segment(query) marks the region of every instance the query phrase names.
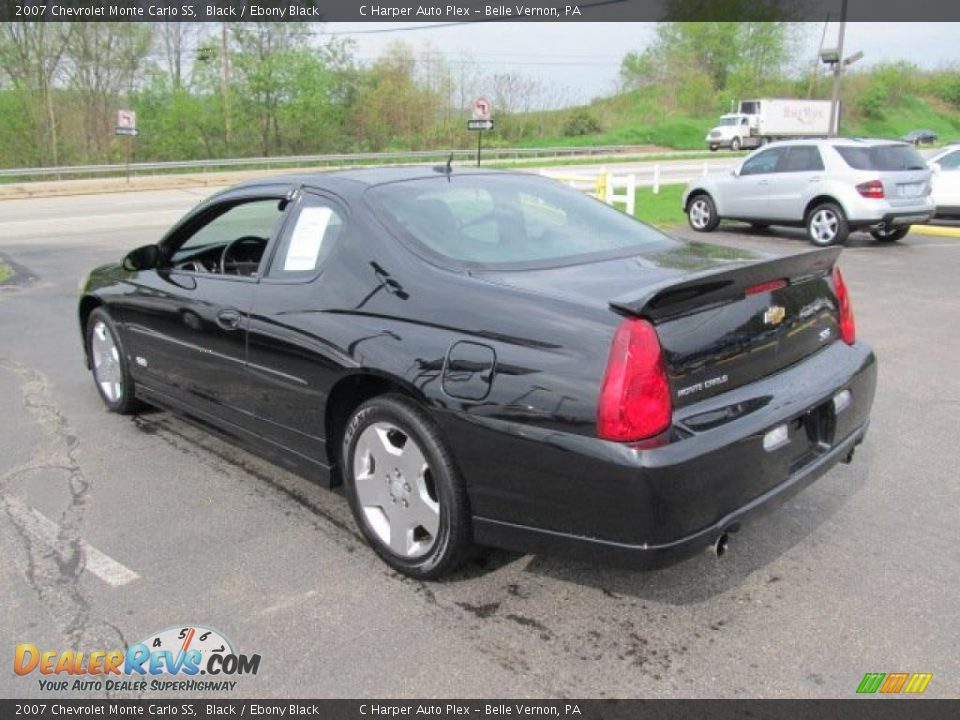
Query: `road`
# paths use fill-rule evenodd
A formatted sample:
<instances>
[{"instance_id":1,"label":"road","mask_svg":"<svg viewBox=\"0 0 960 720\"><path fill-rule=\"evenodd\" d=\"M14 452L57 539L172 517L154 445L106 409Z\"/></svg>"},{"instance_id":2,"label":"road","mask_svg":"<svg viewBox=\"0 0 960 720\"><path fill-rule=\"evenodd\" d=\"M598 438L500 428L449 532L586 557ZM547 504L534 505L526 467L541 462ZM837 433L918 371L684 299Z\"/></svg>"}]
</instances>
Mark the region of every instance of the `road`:
<instances>
[{"instance_id":1,"label":"road","mask_svg":"<svg viewBox=\"0 0 960 720\"><path fill-rule=\"evenodd\" d=\"M0 251L34 276L27 284L0 289L0 396L4 401L0 456L0 631L8 644L29 642L50 650L108 650L124 647L166 627L200 623L223 632L241 652L261 654L260 674L240 678L234 694L247 697L468 696L555 697L851 697L864 672L933 672L927 696L960 695L957 509L960 505L956 436L960 391L957 278L960 274L960 240L915 236L887 248L857 234L841 258L857 314L858 336L874 344L880 359L880 381L870 435L852 465L838 467L776 512L748 524L734 538L723 560L704 554L672 568L645 573L493 551L445 583L416 583L389 571L359 539L344 498L260 460L165 412L148 412L131 419L106 413L82 362L74 309L77 283L89 267L118 259L126 249L158 239L165 228L205 193L180 190L0 203ZM718 243L789 253L809 249L800 232L723 232L711 236ZM42 697L36 676L16 677L7 666L0 676L0 697Z\"/></svg>"}]
</instances>

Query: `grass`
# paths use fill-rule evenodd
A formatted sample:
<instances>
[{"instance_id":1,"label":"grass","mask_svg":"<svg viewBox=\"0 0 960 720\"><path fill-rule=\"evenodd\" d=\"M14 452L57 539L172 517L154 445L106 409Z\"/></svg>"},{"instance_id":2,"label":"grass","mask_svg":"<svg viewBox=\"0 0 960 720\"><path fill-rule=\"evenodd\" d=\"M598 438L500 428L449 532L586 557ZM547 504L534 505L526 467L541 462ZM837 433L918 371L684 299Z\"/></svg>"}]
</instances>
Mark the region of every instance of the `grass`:
<instances>
[{"instance_id":1,"label":"grass","mask_svg":"<svg viewBox=\"0 0 960 720\"><path fill-rule=\"evenodd\" d=\"M926 99L911 96L902 99L898 105L884 110L882 118L863 118L850 122L841 121L841 132L846 135L875 137L898 138L912 130L919 129L931 129L939 134L942 143L960 139L960 113L940 107Z\"/></svg>"},{"instance_id":2,"label":"grass","mask_svg":"<svg viewBox=\"0 0 960 720\"><path fill-rule=\"evenodd\" d=\"M4 282L12 275L12 271L10 267L4 262L0 259L0 283Z\"/></svg>"},{"instance_id":3,"label":"grass","mask_svg":"<svg viewBox=\"0 0 960 720\"><path fill-rule=\"evenodd\" d=\"M642 221L662 229L673 228L683 224L686 220L686 216L681 206L681 198L684 186L684 184L661 186L660 191L657 195L649 188L641 188L635 191L636 202L635 217Z\"/></svg>"}]
</instances>

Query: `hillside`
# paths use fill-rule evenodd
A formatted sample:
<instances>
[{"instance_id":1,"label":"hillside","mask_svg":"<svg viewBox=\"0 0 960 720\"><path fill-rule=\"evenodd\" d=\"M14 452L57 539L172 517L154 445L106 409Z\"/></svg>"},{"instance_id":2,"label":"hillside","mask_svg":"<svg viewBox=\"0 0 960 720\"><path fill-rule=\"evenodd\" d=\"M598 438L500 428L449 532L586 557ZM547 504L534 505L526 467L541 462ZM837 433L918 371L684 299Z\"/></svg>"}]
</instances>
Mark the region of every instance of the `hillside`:
<instances>
[{"instance_id":1,"label":"hillside","mask_svg":"<svg viewBox=\"0 0 960 720\"><path fill-rule=\"evenodd\" d=\"M549 113L539 113L523 118L522 122L539 127L541 136L518 143L533 146L614 145L654 145L677 149L704 149L704 135L716 122L723 109L696 115L663 106L647 92L631 91L600 99L580 107ZM921 128L935 130L944 142L960 139L960 110L936 97L904 94L895 101L884 105L880 111L868 115L855 103L845 102L841 125L841 134L853 136L899 137L911 130ZM509 138L491 138L492 143L510 145ZM511 124L521 122L520 117L510 118ZM791 97L784 93L776 96Z\"/></svg>"}]
</instances>

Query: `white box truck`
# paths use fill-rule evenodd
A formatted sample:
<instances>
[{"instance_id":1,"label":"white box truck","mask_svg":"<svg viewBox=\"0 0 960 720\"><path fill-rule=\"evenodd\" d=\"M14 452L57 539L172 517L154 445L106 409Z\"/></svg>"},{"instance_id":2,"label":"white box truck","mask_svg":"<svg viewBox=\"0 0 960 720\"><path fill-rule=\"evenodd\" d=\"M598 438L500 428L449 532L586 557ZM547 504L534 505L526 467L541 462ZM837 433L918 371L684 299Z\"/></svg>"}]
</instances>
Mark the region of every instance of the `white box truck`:
<instances>
[{"instance_id":1,"label":"white box truck","mask_svg":"<svg viewBox=\"0 0 960 720\"><path fill-rule=\"evenodd\" d=\"M737 111L721 116L719 124L710 130L706 137L706 142L711 152L723 147L737 150L757 147L773 140L797 137L817 137L830 135L831 102L826 100L771 99L741 100Z\"/></svg>"}]
</instances>

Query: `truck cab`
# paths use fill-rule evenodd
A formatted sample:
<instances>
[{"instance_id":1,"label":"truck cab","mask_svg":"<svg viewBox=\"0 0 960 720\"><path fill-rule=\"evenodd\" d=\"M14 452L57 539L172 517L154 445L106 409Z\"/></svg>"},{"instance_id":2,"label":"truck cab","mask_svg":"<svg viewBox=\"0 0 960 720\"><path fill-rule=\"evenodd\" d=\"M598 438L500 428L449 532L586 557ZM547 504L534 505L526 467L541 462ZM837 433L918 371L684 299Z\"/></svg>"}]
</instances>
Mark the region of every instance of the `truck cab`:
<instances>
[{"instance_id":1,"label":"truck cab","mask_svg":"<svg viewBox=\"0 0 960 720\"><path fill-rule=\"evenodd\" d=\"M732 113L721 116L719 123L706 135L706 141L711 151L716 151L719 147L729 148L736 151L749 146L752 126L750 117L756 117L740 113Z\"/></svg>"}]
</instances>

